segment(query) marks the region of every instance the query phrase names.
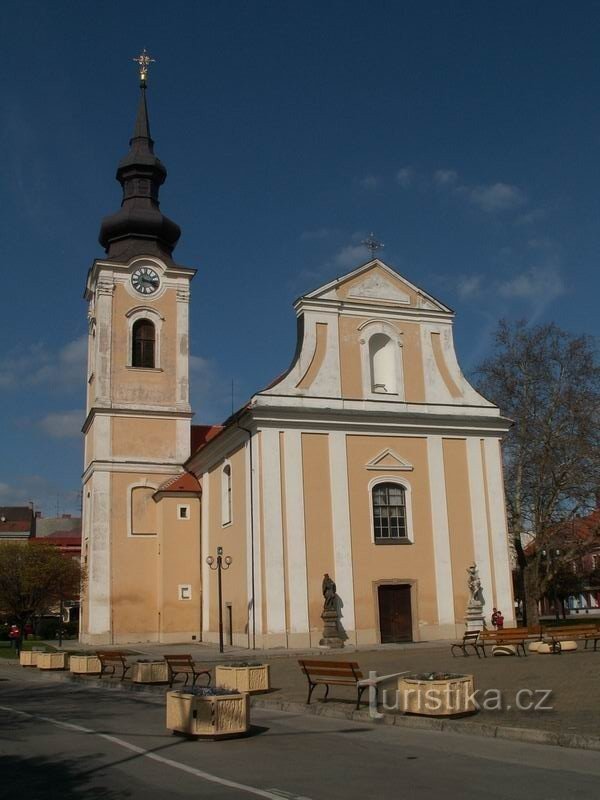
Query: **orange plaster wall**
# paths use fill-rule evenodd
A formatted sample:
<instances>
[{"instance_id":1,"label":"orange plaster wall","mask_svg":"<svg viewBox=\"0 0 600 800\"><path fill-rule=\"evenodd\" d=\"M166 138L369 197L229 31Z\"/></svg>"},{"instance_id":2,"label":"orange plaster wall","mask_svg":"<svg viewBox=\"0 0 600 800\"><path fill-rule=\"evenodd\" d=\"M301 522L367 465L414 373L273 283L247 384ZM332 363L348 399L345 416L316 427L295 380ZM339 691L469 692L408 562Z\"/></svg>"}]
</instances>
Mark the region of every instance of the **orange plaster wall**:
<instances>
[{"instance_id":1,"label":"orange plaster wall","mask_svg":"<svg viewBox=\"0 0 600 800\"><path fill-rule=\"evenodd\" d=\"M445 475L448 519L452 566L455 620L463 619L468 603L467 568L474 560L474 555L471 510L469 487L466 443L466 439L443 439L444 471Z\"/></svg>"},{"instance_id":2,"label":"orange plaster wall","mask_svg":"<svg viewBox=\"0 0 600 800\"><path fill-rule=\"evenodd\" d=\"M176 419L166 419L130 417L112 417L112 453L115 458L126 457L130 459L141 458L151 458L162 461L175 459L176 453Z\"/></svg>"},{"instance_id":3,"label":"orange plaster wall","mask_svg":"<svg viewBox=\"0 0 600 800\"><path fill-rule=\"evenodd\" d=\"M158 631L158 536L127 536L127 520L128 510L127 497L130 484L138 482L142 483L147 479L157 485L164 481L164 475L148 475L137 473L112 473L111 478L111 574L113 627L115 638L124 633L137 632L144 633Z\"/></svg>"},{"instance_id":4,"label":"orange plaster wall","mask_svg":"<svg viewBox=\"0 0 600 800\"><path fill-rule=\"evenodd\" d=\"M323 607L322 588L323 573L328 572L334 574L334 564L329 465L328 434L310 434L302 433L302 449L307 565L309 608L309 622L311 630L322 628L321 612Z\"/></svg>"},{"instance_id":5,"label":"orange plaster wall","mask_svg":"<svg viewBox=\"0 0 600 800\"><path fill-rule=\"evenodd\" d=\"M379 630L375 600L374 584L379 581L412 579L417 581L417 603L418 619L431 624L437 623L437 607L426 439L420 438L348 435L347 450L356 618L356 630ZM371 536L372 525L369 484L373 479L386 476L400 478L411 485L414 544L374 545ZM386 470L366 470L365 465L388 447L414 466L413 472L398 472ZM415 638L419 632L413 631Z\"/></svg>"}]
</instances>

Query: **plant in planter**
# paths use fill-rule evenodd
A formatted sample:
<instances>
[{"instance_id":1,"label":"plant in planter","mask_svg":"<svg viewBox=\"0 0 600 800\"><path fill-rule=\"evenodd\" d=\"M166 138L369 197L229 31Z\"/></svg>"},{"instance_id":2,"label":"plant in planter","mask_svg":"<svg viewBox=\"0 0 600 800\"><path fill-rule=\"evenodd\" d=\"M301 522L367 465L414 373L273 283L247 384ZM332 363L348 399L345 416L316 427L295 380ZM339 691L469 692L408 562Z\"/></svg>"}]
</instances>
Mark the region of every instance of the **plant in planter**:
<instances>
[{"instance_id":1,"label":"plant in planter","mask_svg":"<svg viewBox=\"0 0 600 800\"><path fill-rule=\"evenodd\" d=\"M256 693L270 690L270 665L256 662L239 661L241 662L231 662L217 666L215 672L215 680L217 685L243 692Z\"/></svg>"},{"instance_id":2,"label":"plant in planter","mask_svg":"<svg viewBox=\"0 0 600 800\"><path fill-rule=\"evenodd\" d=\"M173 731L197 737L224 738L243 735L248 731L250 723L249 695L217 686L218 687L198 687L167 692L166 715L166 727Z\"/></svg>"},{"instance_id":3,"label":"plant in planter","mask_svg":"<svg viewBox=\"0 0 600 800\"><path fill-rule=\"evenodd\" d=\"M50 652L38 653L37 664L38 669L45 670L63 670L67 668L68 658L69 653L57 651L58 652Z\"/></svg>"},{"instance_id":4,"label":"plant in planter","mask_svg":"<svg viewBox=\"0 0 600 800\"><path fill-rule=\"evenodd\" d=\"M398 683L396 699L398 709L406 713L429 716L454 716L474 713L476 709L472 698L473 690L473 676L442 672L429 672L404 675L398 679Z\"/></svg>"}]
</instances>

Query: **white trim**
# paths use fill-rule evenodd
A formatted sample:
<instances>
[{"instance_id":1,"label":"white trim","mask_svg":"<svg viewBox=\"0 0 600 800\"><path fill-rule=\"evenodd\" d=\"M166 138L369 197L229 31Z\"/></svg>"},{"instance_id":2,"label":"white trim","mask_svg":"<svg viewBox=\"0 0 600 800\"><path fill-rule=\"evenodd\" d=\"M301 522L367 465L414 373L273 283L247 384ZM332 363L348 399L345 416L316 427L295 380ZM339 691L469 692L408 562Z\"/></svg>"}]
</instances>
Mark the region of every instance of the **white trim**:
<instances>
[{"instance_id":1,"label":"white trim","mask_svg":"<svg viewBox=\"0 0 600 800\"><path fill-rule=\"evenodd\" d=\"M209 516L210 479L208 471L202 473L201 482L202 489L201 510L201 523L200 540L201 562L200 567L201 571L202 615L202 634L210 632L210 568L206 561L210 547Z\"/></svg>"},{"instance_id":2,"label":"white trim","mask_svg":"<svg viewBox=\"0 0 600 800\"><path fill-rule=\"evenodd\" d=\"M252 528L252 507L251 496L252 484L251 475L252 465L250 459L250 440L246 439L244 446L244 466L245 488L245 513L246 535L246 575L247 599L248 648L252 646L252 621L253 617L252 610ZM253 441L253 447L257 445L257 441Z\"/></svg>"},{"instance_id":3,"label":"white trim","mask_svg":"<svg viewBox=\"0 0 600 800\"><path fill-rule=\"evenodd\" d=\"M227 458L222 465L220 471L221 528L232 526L233 521L233 472L231 463Z\"/></svg>"},{"instance_id":4,"label":"white trim","mask_svg":"<svg viewBox=\"0 0 600 800\"><path fill-rule=\"evenodd\" d=\"M289 617L289 633L303 633L309 631L307 569L302 460L301 431L286 431L284 441L286 532L286 547Z\"/></svg>"},{"instance_id":5,"label":"white trim","mask_svg":"<svg viewBox=\"0 0 600 800\"><path fill-rule=\"evenodd\" d=\"M279 430L271 429L261 433L263 478L262 485L264 529L264 554L266 574L265 579L267 620L267 634L286 633L284 564L281 489L281 476Z\"/></svg>"},{"instance_id":6,"label":"white trim","mask_svg":"<svg viewBox=\"0 0 600 800\"><path fill-rule=\"evenodd\" d=\"M414 469L413 465L402 458L391 448L387 448L382 451L365 465L366 470L408 471L412 471ZM394 466L389 464L382 465L381 462L389 456L397 462Z\"/></svg>"},{"instance_id":7,"label":"white trim","mask_svg":"<svg viewBox=\"0 0 600 800\"><path fill-rule=\"evenodd\" d=\"M343 611L342 615L344 628L349 631L355 631L355 604L353 578L352 542L351 532L346 441L345 433L331 432L329 436L329 458L334 559L334 573L338 594L343 603Z\"/></svg>"},{"instance_id":8,"label":"white trim","mask_svg":"<svg viewBox=\"0 0 600 800\"><path fill-rule=\"evenodd\" d=\"M154 366L152 370L161 370L161 346L160 348L162 326L164 319L157 310L146 306L139 306L139 307L131 309L126 313L127 323L127 333L128 341L126 367L134 369L147 369L149 368L134 367L132 363L133 349L133 327L138 320L147 319L154 325L155 333Z\"/></svg>"},{"instance_id":9,"label":"white trim","mask_svg":"<svg viewBox=\"0 0 600 800\"><path fill-rule=\"evenodd\" d=\"M492 566L490 557L488 527L486 507L483 460L482 459L480 439L474 437L470 437L466 440L469 487L473 536L474 559L479 571L482 587L484 602L484 613L496 605L493 595Z\"/></svg>"},{"instance_id":10,"label":"white trim","mask_svg":"<svg viewBox=\"0 0 600 800\"><path fill-rule=\"evenodd\" d=\"M189 281L186 277L178 280L178 287L176 291L176 335L177 339L176 360L176 406L183 410L189 410L190 406L189 401L189 300L190 296Z\"/></svg>"},{"instance_id":11,"label":"white trim","mask_svg":"<svg viewBox=\"0 0 600 800\"><path fill-rule=\"evenodd\" d=\"M407 479L398 477L397 475L390 475L384 474L371 479L368 485L370 521L371 543L379 547L381 543L376 543L374 529L373 490L376 485L384 483L392 483L402 486L405 490L406 531L408 536L401 538L390 538L390 545L395 544L414 544L414 534L412 508L412 488L410 483Z\"/></svg>"},{"instance_id":12,"label":"white trim","mask_svg":"<svg viewBox=\"0 0 600 800\"><path fill-rule=\"evenodd\" d=\"M88 545L88 560L89 580L86 598L88 609L88 634L98 636L111 634L111 493L111 475L105 471L94 474L91 485L92 496L90 533Z\"/></svg>"},{"instance_id":13,"label":"white trim","mask_svg":"<svg viewBox=\"0 0 600 800\"><path fill-rule=\"evenodd\" d=\"M126 501L127 509L127 538L142 539L157 536L158 530L158 519L155 518L156 526L156 531L152 532L137 534L133 533L132 506L132 493L135 488L146 488L156 492L158 485L154 483L150 483L147 479L137 479L136 481L128 485ZM153 505L155 517L157 513L155 504Z\"/></svg>"},{"instance_id":14,"label":"white trim","mask_svg":"<svg viewBox=\"0 0 600 800\"><path fill-rule=\"evenodd\" d=\"M191 518L191 504L177 504L177 521L189 521ZM182 509L186 509L186 516L181 516Z\"/></svg>"},{"instance_id":15,"label":"white trim","mask_svg":"<svg viewBox=\"0 0 600 800\"><path fill-rule=\"evenodd\" d=\"M491 532L491 537L496 594L496 607L502 611L507 623L514 621L514 612L512 596L511 575L508 547L508 536L505 509L505 503L500 452L500 443L498 439L486 439L484 445Z\"/></svg>"},{"instance_id":16,"label":"white trim","mask_svg":"<svg viewBox=\"0 0 600 800\"><path fill-rule=\"evenodd\" d=\"M427 446L433 543L438 617L438 625L455 624L453 581L445 479L442 436L430 436L427 440Z\"/></svg>"},{"instance_id":17,"label":"white trim","mask_svg":"<svg viewBox=\"0 0 600 800\"><path fill-rule=\"evenodd\" d=\"M254 533L254 578L256 636L263 635L262 594L262 562L261 558L262 546L262 530L260 509L261 497L262 475L260 464L260 455L263 444L259 435L255 435L253 439L252 456L253 485ZM253 588L249 583L249 593Z\"/></svg>"}]
</instances>

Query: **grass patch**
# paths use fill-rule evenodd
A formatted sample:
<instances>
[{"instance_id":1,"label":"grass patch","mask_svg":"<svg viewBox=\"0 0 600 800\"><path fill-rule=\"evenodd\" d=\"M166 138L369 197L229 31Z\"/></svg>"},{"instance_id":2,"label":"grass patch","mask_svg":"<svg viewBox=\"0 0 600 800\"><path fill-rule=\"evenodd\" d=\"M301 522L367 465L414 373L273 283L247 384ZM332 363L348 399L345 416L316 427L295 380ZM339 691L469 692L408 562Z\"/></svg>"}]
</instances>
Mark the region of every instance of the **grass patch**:
<instances>
[{"instance_id":1,"label":"grass patch","mask_svg":"<svg viewBox=\"0 0 600 800\"><path fill-rule=\"evenodd\" d=\"M10 641L0 641L0 658L11 660L9 659L17 660L18 656ZM27 640L22 643L22 650L31 650L35 647L43 647L46 652L54 652L58 649L52 645L44 645L38 640Z\"/></svg>"}]
</instances>

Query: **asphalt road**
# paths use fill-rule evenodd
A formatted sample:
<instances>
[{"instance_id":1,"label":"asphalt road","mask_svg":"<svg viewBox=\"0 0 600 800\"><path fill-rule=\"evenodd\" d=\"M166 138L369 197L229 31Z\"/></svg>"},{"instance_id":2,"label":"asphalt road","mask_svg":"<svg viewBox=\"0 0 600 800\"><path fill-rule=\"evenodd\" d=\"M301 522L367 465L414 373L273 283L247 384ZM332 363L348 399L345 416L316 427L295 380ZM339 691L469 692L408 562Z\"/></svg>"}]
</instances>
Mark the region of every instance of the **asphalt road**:
<instances>
[{"instance_id":1,"label":"asphalt road","mask_svg":"<svg viewBox=\"0 0 600 800\"><path fill-rule=\"evenodd\" d=\"M599 797L600 790L600 756L596 753L436 732L397 729L280 712L253 711L253 731L247 738L219 742L191 741L170 734L165 728L164 700L160 697L78 687L17 672L0 683L0 798L35 800L84 798L92 800L149 800L186 797L227 799L260 797L323 800L379 798L449 799L518 798L553 800Z\"/></svg>"}]
</instances>

